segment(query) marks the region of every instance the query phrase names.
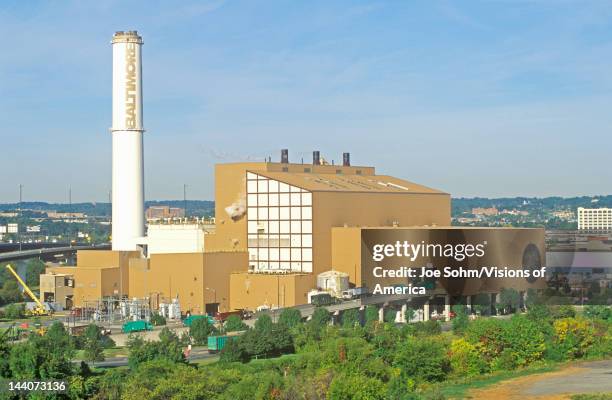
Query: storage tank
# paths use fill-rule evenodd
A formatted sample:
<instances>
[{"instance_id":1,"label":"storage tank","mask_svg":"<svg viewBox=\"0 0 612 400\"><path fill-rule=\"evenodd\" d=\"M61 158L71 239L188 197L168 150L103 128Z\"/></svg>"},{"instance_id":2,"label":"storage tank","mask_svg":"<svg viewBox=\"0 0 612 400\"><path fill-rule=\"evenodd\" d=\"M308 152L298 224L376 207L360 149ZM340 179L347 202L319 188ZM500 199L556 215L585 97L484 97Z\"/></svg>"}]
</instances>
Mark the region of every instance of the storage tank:
<instances>
[{"instance_id":1,"label":"storage tank","mask_svg":"<svg viewBox=\"0 0 612 400\"><path fill-rule=\"evenodd\" d=\"M341 297L343 291L349 289L349 275L346 273L338 271L330 270L322 273L317 276L317 286L319 289L327 291L337 297Z\"/></svg>"}]
</instances>

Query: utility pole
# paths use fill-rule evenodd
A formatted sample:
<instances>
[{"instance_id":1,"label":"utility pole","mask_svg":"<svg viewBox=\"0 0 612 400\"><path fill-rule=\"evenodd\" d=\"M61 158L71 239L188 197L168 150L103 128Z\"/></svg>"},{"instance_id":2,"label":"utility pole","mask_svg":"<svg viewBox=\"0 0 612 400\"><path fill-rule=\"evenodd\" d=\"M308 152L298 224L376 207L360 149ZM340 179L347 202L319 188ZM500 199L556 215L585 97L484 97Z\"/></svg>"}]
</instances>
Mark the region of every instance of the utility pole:
<instances>
[{"instance_id":1,"label":"utility pole","mask_svg":"<svg viewBox=\"0 0 612 400\"><path fill-rule=\"evenodd\" d=\"M21 238L20 227L22 220L22 199L23 185L19 183L19 200L18 219L17 232L17 236L19 243L19 249L21 252L22 248L22 242Z\"/></svg>"},{"instance_id":2,"label":"utility pole","mask_svg":"<svg viewBox=\"0 0 612 400\"><path fill-rule=\"evenodd\" d=\"M187 184L184 184L183 187L183 195L184 211L184 215L186 219L187 217Z\"/></svg>"}]
</instances>

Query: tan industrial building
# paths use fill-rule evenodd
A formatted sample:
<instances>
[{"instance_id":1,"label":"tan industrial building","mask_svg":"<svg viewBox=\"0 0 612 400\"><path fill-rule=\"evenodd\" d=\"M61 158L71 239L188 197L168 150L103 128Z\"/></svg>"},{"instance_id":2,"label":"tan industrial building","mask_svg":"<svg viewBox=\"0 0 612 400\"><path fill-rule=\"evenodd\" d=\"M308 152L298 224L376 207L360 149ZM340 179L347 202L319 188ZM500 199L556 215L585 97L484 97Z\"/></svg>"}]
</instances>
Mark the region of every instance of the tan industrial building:
<instances>
[{"instance_id":1,"label":"tan industrial building","mask_svg":"<svg viewBox=\"0 0 612 400\"><path fill-rule=\"evenodd\" d=\"M307 303L307 293L316 287L317 274L334 269L347 272L354 287L362 284L358 272L361 254L360 229L364 227L390 228L409 227L433 228L451 226L451 199L448 193L387 175L377 175L374 167L351 166L347 155L342 166L325 164L316 153L312 164L290 163L285 152L280 162L258 162L219 164L215 169L215 233L209 230L193 233L193 240L181 229L180 246L167 245L162 251L147 252L147 237L142 240L143 252L103 251L79 251L75 271L74 305L78 306L101 297L148 298L152 305L179 299L182 310L197 313L266 307L287 307Z\"/></svg>"}]
</instances>

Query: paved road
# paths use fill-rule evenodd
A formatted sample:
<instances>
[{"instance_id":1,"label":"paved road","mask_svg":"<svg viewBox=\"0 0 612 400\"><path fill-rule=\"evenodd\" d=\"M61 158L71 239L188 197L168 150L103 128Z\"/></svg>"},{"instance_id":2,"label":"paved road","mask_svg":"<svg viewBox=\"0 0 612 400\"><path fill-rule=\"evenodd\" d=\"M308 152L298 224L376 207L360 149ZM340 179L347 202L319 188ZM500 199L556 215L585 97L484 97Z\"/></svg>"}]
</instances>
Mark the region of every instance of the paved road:
<instances>
[{"instance_id":1,"label":"paved road","mask_svg":"<svg viewBox=\"0 0 612 400\"><path fill-rule=\"evenodd\" d=\"M89 367L108 368L119 367L128 365L128 357L115 357L113 358L109 358L104 361L92 363L87 363L91 366ZM216 358L220 355L216 354L210 354L206 349L202 348L195 348L187 358L187 362L191 362L199 360ZM75 360L72 362L80 364L81 360Z\"/></svg>"},{"instance_id":2,"label":"paved road","mask_svg":"<svg viewBox=\"0 0 612 400\"><path fill-rule=\"evenodd\" d=\"M573 394L584 393L612 393L612 360L590 362L578 365L575 371L568 375L560 376L555 376L537 381L530 386L524 389L523 393L528 396L539 396L569 393Z\"/></svg>"}]
</instances>

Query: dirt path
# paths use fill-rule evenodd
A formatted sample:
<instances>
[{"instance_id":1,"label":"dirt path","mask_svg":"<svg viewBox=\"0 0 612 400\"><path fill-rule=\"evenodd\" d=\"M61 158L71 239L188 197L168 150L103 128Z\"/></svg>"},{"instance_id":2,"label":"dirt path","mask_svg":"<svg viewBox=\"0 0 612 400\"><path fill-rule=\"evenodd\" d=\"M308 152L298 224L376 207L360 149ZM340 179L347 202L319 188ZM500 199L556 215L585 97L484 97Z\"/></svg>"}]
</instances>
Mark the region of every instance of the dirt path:
<instances>
[{"instance_id":1,"label":"dirt path","mask_svg":"<svg viewBox=\"0 0 612 400\"><path fill-rule=\"evenodd\" d=\"M564 368L558 371L521 377L501 382L487 388L469 391L469 397L473 399L518 400L530 399L543 400L561 400L569 399L572 394L585 393L612 393L612 360L588 362Z\"/></svg>"}]
</instances>

